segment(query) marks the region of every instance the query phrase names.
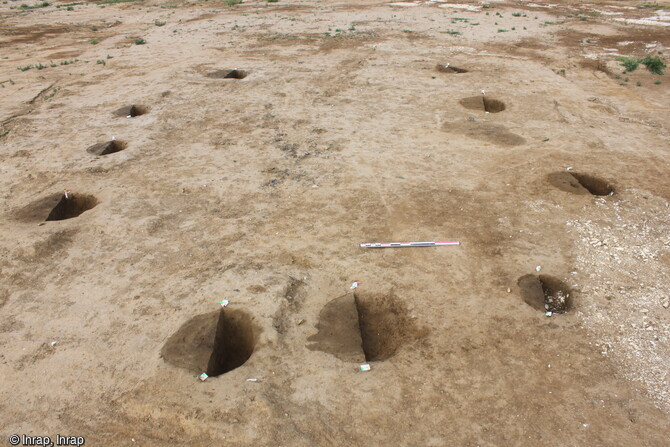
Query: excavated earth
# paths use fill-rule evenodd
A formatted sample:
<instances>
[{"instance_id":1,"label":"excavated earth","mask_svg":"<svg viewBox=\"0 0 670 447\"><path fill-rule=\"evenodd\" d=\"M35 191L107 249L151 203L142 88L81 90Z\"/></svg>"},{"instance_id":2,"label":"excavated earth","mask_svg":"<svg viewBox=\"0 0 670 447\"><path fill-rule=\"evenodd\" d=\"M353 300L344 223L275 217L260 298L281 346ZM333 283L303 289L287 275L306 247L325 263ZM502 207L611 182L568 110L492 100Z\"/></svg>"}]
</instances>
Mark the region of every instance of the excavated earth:
<instances>
[{"instance_id":1,"label":"excavated earth","mask_svg":"<svg viewBox=\"0 0 670 447\"><path fill-rule=\"evenodd\" d=\"M10 0L0 3L0 366L0 436L84 436L87 446L547 446L668 446L670 423L670 77L652 73L643 65L627 73L616 57L657 57L668 63L670 2L582 1L403 2L298 0L198 1L160 0L26 3ZM361 242L460 241L458 247L360 248Z\"/></svg>"}]
</instances>

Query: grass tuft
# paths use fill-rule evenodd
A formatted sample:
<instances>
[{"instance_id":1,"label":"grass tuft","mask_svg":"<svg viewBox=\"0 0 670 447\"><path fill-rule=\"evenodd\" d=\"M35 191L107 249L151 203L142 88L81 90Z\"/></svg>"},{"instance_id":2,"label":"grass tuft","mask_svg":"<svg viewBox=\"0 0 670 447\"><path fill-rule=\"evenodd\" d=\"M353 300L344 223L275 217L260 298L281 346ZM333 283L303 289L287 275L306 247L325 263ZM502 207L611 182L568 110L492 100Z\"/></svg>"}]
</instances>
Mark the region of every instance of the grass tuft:
<instances>
[{"instance_id":1,"label":"grass tuft","mask_svg":"<svg viewBox=\"0 0 670 447\"><path fill-rule=\"evenodd\" d=\"M623 57L617 57L616 60L622 63L620 64L625 68L625 72L631 72L637 69L639 65L640 62L636 59L622 56Z\"/></svg>"},{"instance_id":2,"label":"grass tuft","mask_svg":"<svg viewBox=\"0 0 670 447\"><path fill-rule=\"evenodd\" d=\"M103 5L121 3L131 2L140 1L144 1L142 0L103 0L96 3L98 5Z\"/></svg>"},{"instance_id":3,"label":"grass tuft","mask_svg":"<svg viewBox=\"0 0 670 447\"><path fill-rule=\"evenodd\" d=\"M625 68L625 72L631 72L638 68L639 64L645 65L646 67L651 73L659 75L663 75L663 70L666 66L662 60L658 57L646 56L641 59L632 58L628 57L619 57L615 59L621 63L621 65Z\"/></svg>"},{"instance_id":4,"label":"grass tuft","mask_svg":"<svg viewBox=\"0 0 670 447\"><path fill-rule=\"evenodd\" d=\"M46 2L42 2L35 5L30 6L24 3L25 4L21 4L20 8L25 10L34 9L44 8L50 6L51 4L45 1Z\"/></svg>"},{"instance_id":5,"label":"grass tuft","mask_svg":"<svg viewBox=\"0 0 670 447\"><path fill-rule=\"evenodd\" d=\"M644 65L651 73L659 75L663 75L663 70L666 66L660 58L656 57L647 56L639 61L639 62Z\"/></svg>"}]
</instances>

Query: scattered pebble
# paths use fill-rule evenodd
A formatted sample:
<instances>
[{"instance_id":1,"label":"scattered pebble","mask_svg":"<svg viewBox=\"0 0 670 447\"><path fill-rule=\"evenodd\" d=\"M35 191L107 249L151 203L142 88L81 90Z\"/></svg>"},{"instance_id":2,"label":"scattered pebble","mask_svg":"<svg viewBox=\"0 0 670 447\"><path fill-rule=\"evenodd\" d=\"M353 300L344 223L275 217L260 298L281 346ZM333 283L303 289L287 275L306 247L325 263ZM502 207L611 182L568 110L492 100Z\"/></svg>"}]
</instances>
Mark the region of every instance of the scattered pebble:
<instances>
[{"instance_id":1,"label":"scattered pebble","mask_svg":"<svg viewBox=\"0 0 670 447\"><path fill-rule=\"evenodd\" d=\"M565 223L574 241L575 269L574 281L580 285L580 296L588 296L589 300L580 300L580 306L576 314L581 320L601 353L611 359L623 377L642 385L648 395L661 410L670 411L670 389L667 385L670 379L670 320L665 309L670 308L670 281L664 261L670 254L667 242L670 231L670 223L667 218L670 202L646 191L629 189L624 200L613 202L596 199L593 207L583 212L580 217Z\"/></svg>"}]
</instances>

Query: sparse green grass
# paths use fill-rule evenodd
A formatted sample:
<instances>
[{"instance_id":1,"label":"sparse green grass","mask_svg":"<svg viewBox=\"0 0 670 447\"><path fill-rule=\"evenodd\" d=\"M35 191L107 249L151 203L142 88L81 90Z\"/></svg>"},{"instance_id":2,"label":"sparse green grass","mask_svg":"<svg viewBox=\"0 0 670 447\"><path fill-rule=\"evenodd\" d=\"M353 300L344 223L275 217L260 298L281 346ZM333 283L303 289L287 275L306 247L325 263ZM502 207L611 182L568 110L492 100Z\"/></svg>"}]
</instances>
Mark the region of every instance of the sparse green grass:
<instances>
[{"instance_id":1,"label":"sparse green grass","mask_svg":"<svg viewBox=\"0 0 670 447\"><path fill-rule=\"evenodd\" d=\"M56 94L59 90L59 88L54 88L50 94L44 96L44 99L45 101L50 99L54 96L56 95Z\"/></svg>"},{"instance_id":2,"label":"sparse green grass","mask_svg":"<svg viewBox=\"0 0 670 447\"><path fill-rule=\"evenodd\" d=\"M20 9L27 10L31 9L35 9L44 8L50 6L51 4L45 1L31 6L24 3L25 4L21 4Z\"/></svg>"},{"instance_id":3,"label":"sparse green grass","mask_svg":"<svg viewBox=\"0 0 670 447\"><path fill-rule=\"evenodd\" d=\"M146 40L142 38L138 38L133 42L137 45L142 45L146 44Z\"/></svg>"},{"instance_id":4,"label":"sparse green grass","mask_svg":"<svg viewBox=\"0 0 670 447\"><path fill-rule=\"evenodd\" d=\"M69 11L73 11L75 9L71 6L69 6L65 8L67 9L65 10Z\"/></svg>"},{"instance_id":5,"label":"sparse green grass","mask_svg":"<svg viewBox=\"0 0 670 447\"><path fill-rule=\"evenodd\" d=\"M408 33L413 33L413 30L405 29L401 32Z\"/></svg>"},{"instance_id":6,"label":"sparse green grass","mask_svg":"<svg viewBox=\"0 0 670 447\"><path fill-rule=\"evenodd\" d=\"M521 17L522 14L520 12L516 12L511 14L513 15L511 16L517 17Z\"/></svg>"},{"instance_id":7,"label":"sparse green grass","mask_svg":"<svg viewBox=\"0 0 670 447\"><path fill-rule=\"evenodd\" d=\"M275 3L279 1L280 0L266 0L266 2L271 3Z\"/></svg>"},{"instance_id":8,"label":"sparse green grass","mask_svg":"<svg viewBox=\"0 0 670 447\"><path fill-rule=\"evenodd\" d=\"M225 3L229 6L233 6L242 3L242 0L225 0Z\"/></svg>"},{"instance_id":9,"label":"sparse green grass","mask_svg":"<svg viewBox=\"0 0 670 447\"><path fill-rule=\"evenodd\" d=\"M661 9L670 10L670 6L655 4L642 4L637 6L637 8L642 9L657 9L655 10Z\"/></svg>"},{"instance_id":10,"label":"sparse green grass","mask_svg":"<svg viewBox=\"0 0 670 447\"><path fill-rule=\"evenodd\" d=\"M651 73L659 75L663 75L663 70L666 66L660 58L656 57L647 56L638 62L642 64L646 66L646 67Z\"/></svg>"},{"instance_id":11,"label":"sparse green grass","mask_svg":"<svg viewBox=\"0 0 670 447\"><path fill-rule=\"evenodd\" d=\"M257 37L258 42L259 41L265 41L286 40L292 40L297 39L297 36L287 33L271 33L273 34L268 34L263 36Z\"/></svg>"},{"instance_id":12,"label":"sparse green grass","mask_svg":"<svg viewBox=\"0 0 670 447\"><path fill-rule=\"evenodd\" d=\"M57 87L54 89L50 91L52 92L47 95L44 95L44 100L46 101L54 97L58 91L59 90L61 90Z\"/></svg>"},{"instance_id":13,"label":"sparse green grass","mask_svg":"<svg viewBox=\"0 0 670 447\"><path fill-rule=\"evenodd\" d=\"M499 33L508 32L508 30L504 29L498 29L497 32Z\"/></svg>"},{"instance_id":14,"label":"sparse green grass","mask_svg":"<svg viewBox=\"0 0 670 447\"><path fill-rule=\"evenodd\" d=\"M17 67L17 69L23 72L34 68L35 69L40 70L48 68L50 65L53 68L59 65L68 65L80 61L77 59L73 59L68 61L62 61L58 64L51 61L49 66L48 66L41 63L36 64L32 64L25 66L21 67ZM10 80L10 82L13 86L14 82Z\"/></svg>"},{"instance_id":15,"label":"sparse green grass","mask_svg":"<svg viewBox=\"0 0 670 447\"><path fill-rule=\"evenodd\" d=\"M7 130L5 130L0 133L0 137L3 137L7 135L10 131L8 128Z\"/></svg>"},{"instance_id":16,"label":"sparse green grass","mask_svg":"<svg viewBox=\"0 0 670 447\"><path fill-rule=\"evenodd\" d=\"M154 25L160 27L164 26L164 25L168 22L164 21L155 20Z\"/></svg>"},{"instance_id":17,"label":"sparse green grass","mask_svg":"<svg viewBox=\"0 0 670 447\"><path fill-rule=\"evenodd\" d=\"M443 32L444 33L451 35L459 35L462 34L458 31L452 30L448 30Z\"/></svg>"},{"instance_id":18,"label":"sparse green grass","mask_svg":"<svg viewBox=\"0 0 670 447\"><path fill-rule=\"evenodd\" d=\"M121 3L131 2L140 1L144 1L142 0L103 0L96 3L98 5L103 5Z\"/></svg>"},{"instance_id":19,"label":"sparse green grass","mask_svg":"<svg viewBox=\"0 0 670 447\"><path fill-rule=\"evenodd\" d=\"M545 20L544 25L556 25L556 22L550 21L546 21Z\"/></svg>"},{"instance_id":20,"label":"sparse green grass","mask_svg":"<svg viewBox=\"0 0 670 447\"><path fill-rule=\"evenodd\" d=\"M639 81L637 81L636 84L637 87L641 87L642 85L643 84Z\"/></svg>"},{"instance_id":21,"label":"sparse green grass","mask_svg":"<svg viewBox=\"0 0 670 447\"><path fill-rule=\"evenodd\" d=\"M98 64L105 66L106 64L105 60L103 59L99 59L95 62Z\"/></svg>"},{"instance_id":22,"label":"sparse green grass","mask_svg":"<svg viewBox=\"0 0 670 447\"><path fill-rule=\"evenodd\" d=\"M92 39L88 42L93 45L97 45L99 42L99 40L97 39Z\"/></svg>"},{"instance_id":23,"label":"sparse green grass","mask_svg":"<svg viewBox=\"0 0 670 447\"><path fill-rule=\"evenodd\" d=\"M658 57L646 56L642 59L638 59L629 57L622 57L624 56L616 58L617 61L621 62L621 65L625 68L625 72L631 72L638 68L639 64L645 65L648 70L654 74L661 75L663 74L663 70L666 66L662 60Z\"/></svg>"},{"instance_id":24,"label":"sparse green grass","mask_svg":"<svg viewBox=\"0 0 670 447\"><path fill-rule=\"evenodd\" d=\"M621 56L616 58L617 61L621 62L621 65L625 68L625 72L631 72L637 69L640 63L637 59L626 57Z\"/></svg>"}]
</instances>

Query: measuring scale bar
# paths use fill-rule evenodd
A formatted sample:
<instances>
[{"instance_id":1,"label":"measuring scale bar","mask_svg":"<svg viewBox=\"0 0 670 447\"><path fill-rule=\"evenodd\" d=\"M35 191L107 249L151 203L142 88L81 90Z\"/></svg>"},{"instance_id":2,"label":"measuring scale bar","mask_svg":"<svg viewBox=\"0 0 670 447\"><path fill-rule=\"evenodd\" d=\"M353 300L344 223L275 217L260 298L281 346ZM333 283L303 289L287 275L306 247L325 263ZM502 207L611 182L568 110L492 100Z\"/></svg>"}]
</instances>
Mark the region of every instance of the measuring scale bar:
<instances>
[{"instance_id":1,"label":"measuring scale bar","mask_svg":"<svg viewBox=\"0 0 670 447\"><path fill-rule=\"evenodd\" d=\"M419 247L442 246L455 246L460 245L460 241L448 241L446 242L403 242L381 243L361 243L360 246L362 248L381 248L404 247Z\"/></svg>"}]
</instances>

